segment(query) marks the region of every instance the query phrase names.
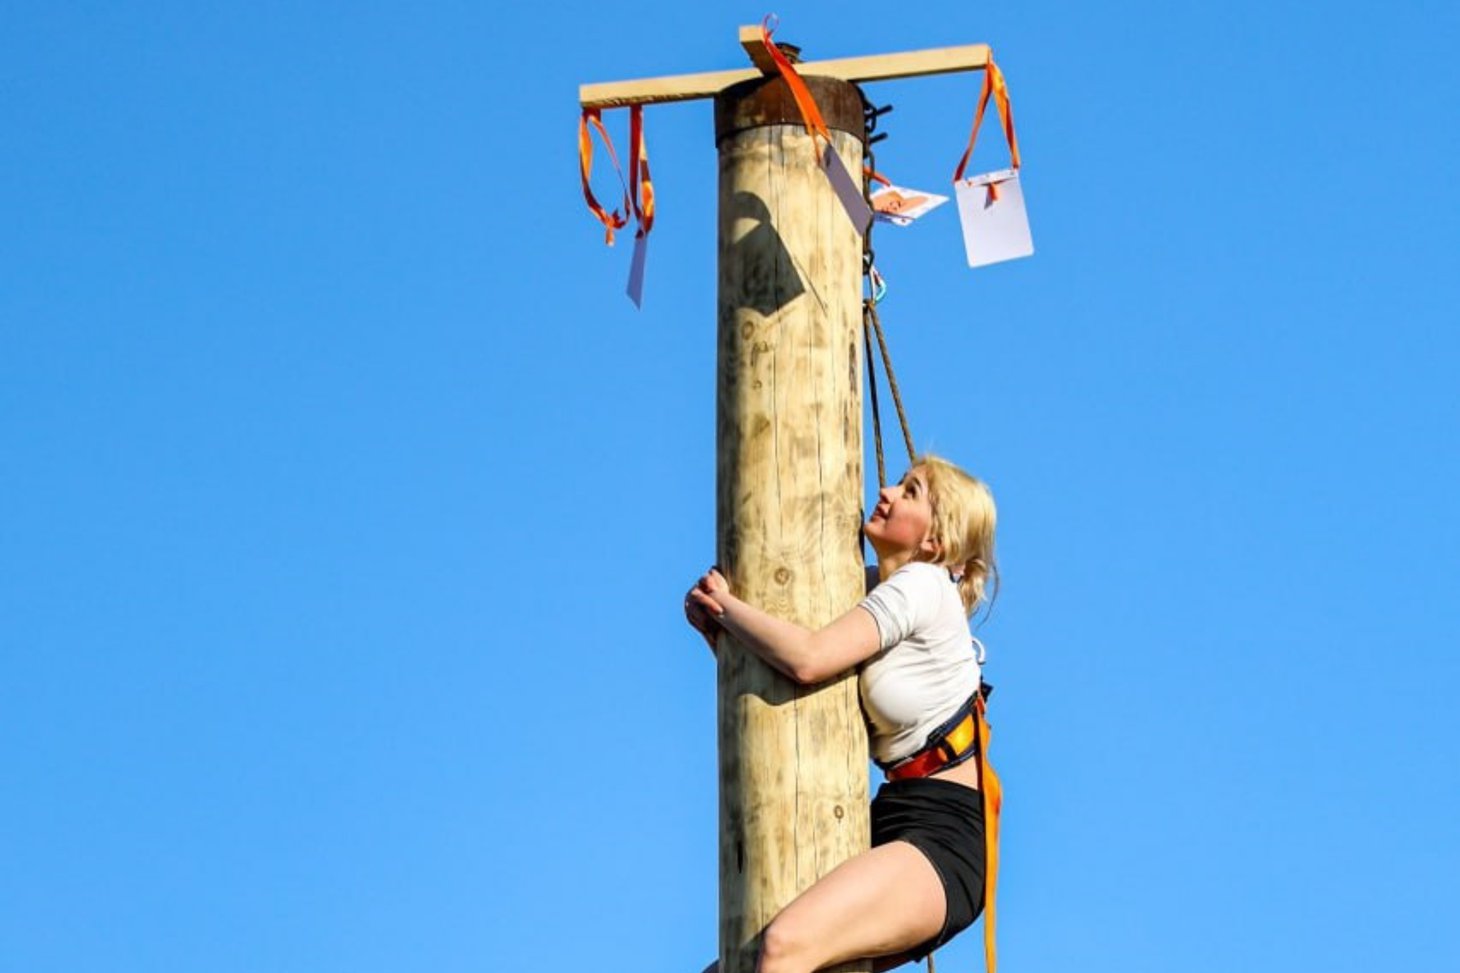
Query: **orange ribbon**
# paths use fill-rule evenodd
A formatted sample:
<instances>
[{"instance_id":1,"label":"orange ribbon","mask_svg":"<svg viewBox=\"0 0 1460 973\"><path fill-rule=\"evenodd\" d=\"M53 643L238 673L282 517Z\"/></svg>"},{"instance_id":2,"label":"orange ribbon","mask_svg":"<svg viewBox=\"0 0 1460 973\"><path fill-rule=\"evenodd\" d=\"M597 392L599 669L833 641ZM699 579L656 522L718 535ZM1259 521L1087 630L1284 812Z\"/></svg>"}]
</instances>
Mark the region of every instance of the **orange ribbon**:
<instances>
[{"instance_id":1,"label":"orange ribbon","mask_svg":"<svg viewBox=\"0 0 1460 973\"><path fill-rule=\"evenodd\" d=\"M984 82L976 110L969 142L956 168L953 178L955 183L962 179L973 150L987 104L992 95L1000 115L1011 157L1011 168L1018 170L1021 164L1012 115L1012 108L1004 76L990 55L985 71ZM990 183L988 188L991 199L998 199L998 193L995 183Z\"/></svg>"},{"instance_id":2,"label":"orange ribbon","mask_svg":"<svg viewBox=\"0 0 1460 973\"><path fill-rule=\"evenodd\" d=\"M762 23L762 40L765 47L791 92L806 125L807 131L814 139L818 135L830 143L831 139L829 131L809 89L792 64L770 39L775 28L770 26L774 15L767 15Z\"/></svg>"},{"instance_id":3,"label":"orange ribbon","mask_svg":"<svg viewBox=\"0 0 1460 973\"><path fill-rule=\"evenodd\" d=\"M813 147L818 136L824 140L829 148L832 144L830 132L808 87L793 65L772 41L771 36L775 29L770 23L775 19L774 13L765 17L762 23L762 43L791 92L801 114L808 133L813 139ZM889 181L879 173L866 168L864 172L873 180L890 186ZM822 150L816 146L817 158L821 158Z\"/></svg>"},{"instance_id":4,"label":"orange ribbon","mask_svg":"<svg viewBox=\"0 0 1460 973\"><path fill-rule=\"evenodd\" d=\"M630 203L638 224L636 237L645 238L652 229L655 213L655 198L649 167L646 143L643 132L643 105L630 105L630 134L629 191Z\"/></svg>"},{"instance_id":5,"label":"orange ribbon","mask_svg":"<svg viewBox=\"0 0 1460 973\"><path fill-rule=\"evenodd\" d=\"M633 205L627 185L624 186L623 210L608 211L598 201L592 191L590 183L593 151L590 125L598 131L621 182L624 182L623 173L611 140L602 122L600 108L585 108L582 112L579 129L580 175L585 199L589 208L606 229L606 244L612 246L615 232L625 226Z\"/></svg>"},{"instance_id":6,"label":"orange ribbon","mask_svg":"<svg viewBox=\"0 0 1460 973\"><path fill-rule=\"evenodd\" d=\"M630 105L630 137L629 176L626 181L611 139L601 119L601 110L597 108L583 108L579 130L580 175L585 199L589 208L606 229L606 244L613 245L615 231L626 226L631 216L636 219L638 226L637 237L646 237L652 228L655 214L655 197L649 167L643 122L643 105ZM593 150L590 126L598 132L623 187L622 209L607 210L593 194L590 183Z\"/></svg>"},{"instance_id":7,"label":"orange ribbon","mask_svg":"<svg viewBox=\"0 0 1460 973\"><path fill-rule=\"evenodd\" d=\"M986 719L984 700L981 693L975 704L978 741L979 784L983 800L986 861L985 867L984 938L987 972L996 973L995 925L995 898L999 860L999 818L1002 802L1002 786L988 758L991 731Z\"/></svg>"}]
</instances>

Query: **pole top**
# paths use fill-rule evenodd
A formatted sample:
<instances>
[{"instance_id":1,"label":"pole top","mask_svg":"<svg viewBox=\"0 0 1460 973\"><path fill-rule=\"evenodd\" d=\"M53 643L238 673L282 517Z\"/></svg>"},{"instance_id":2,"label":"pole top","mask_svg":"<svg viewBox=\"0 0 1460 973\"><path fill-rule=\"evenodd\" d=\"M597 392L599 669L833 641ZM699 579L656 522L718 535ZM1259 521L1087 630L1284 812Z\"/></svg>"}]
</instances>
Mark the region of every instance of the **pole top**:
<instances>
[{"instance_id":1,"label":"pole top","mask_svg":"<svg viewBox=\"0 0 1460 973\"><path fill-rule=\"evenodd\" d=\"M715 144L741 131L765 126L787 124L800 126L806 123L789 85L780 76L754 78L726 87L715 96ZM865 142L866 128L862 96L858 88L851 82L820 76L802 76L828 127L853 135Z\"/></svg>"}]
</instances>

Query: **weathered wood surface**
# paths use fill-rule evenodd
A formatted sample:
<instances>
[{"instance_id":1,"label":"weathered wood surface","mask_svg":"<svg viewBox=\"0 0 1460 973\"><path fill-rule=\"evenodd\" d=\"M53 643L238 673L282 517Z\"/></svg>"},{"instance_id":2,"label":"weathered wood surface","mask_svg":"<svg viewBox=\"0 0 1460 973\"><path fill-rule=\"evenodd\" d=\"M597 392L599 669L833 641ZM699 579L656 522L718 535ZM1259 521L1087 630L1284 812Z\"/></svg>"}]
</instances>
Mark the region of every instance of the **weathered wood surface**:
<instances>
[{"instance_id":1,"label":"weathered wood surface","mask_svg":"<svg viewBox=\"0 0 1460 973\"><path fill-rule=\"evenodd\" d=\"M827 77L852 82L866 82L982 69L987 66L990 56L988 44L976 44L935 49L804 62L796 66L799 74ZM758 67L580 85L580 103L583 108L603 108L697 99L711 97L733 84L763 75Z\"/></svg>"},{"instance_id":2,"label":"weathered wood surface","mask_svg":"<svg viewBox=\"0 0 1460 973\"><path fill-rule=\"evenodd\" d=\"M720 142L718 333L718 557L739 596L779 616L810 626L823 625L855 605L866 583L858 537L862 508L861 240L816 164L814 146L801 124L774 124L733 133ZM815 688L798 688L723 635L718 664L720 787L720 953L722 973L753 973L760 932L775 913L811 883L869 845L867 747L854 673ZM863 147L854 135L834 130L834 144L850 172L861 172Z\"/></svg>"}]
</instances>

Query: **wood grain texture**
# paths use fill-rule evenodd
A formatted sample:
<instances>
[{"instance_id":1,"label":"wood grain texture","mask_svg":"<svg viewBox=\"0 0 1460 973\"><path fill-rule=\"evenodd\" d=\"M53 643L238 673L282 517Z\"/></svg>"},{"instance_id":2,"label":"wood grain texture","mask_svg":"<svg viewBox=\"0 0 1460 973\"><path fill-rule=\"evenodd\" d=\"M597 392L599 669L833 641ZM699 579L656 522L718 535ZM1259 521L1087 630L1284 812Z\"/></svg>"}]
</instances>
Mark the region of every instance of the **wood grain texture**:
<instances>
[{"instance_id":1,"label":"wood grain texture","mask_svg":"<svg viewBox=\"0 0 1460 973\"><path fill-rule=\"evenodd\" d=\"M857 604L866 586L859 540L862 500L861 241L815 161L815 146L801 125L774 124L735 133L720 142L718 337L718 557L739 596L779 616L810 626L821 626ZM725 636L718 664L721 856L721 971L753 973L760 932L779 909L818 878L869 844L867 744L854 673L813 688L796 687ZM862 148L855 136L833 132L835 146L850 172L861 172Z\"/></svg>"}]
</instances>

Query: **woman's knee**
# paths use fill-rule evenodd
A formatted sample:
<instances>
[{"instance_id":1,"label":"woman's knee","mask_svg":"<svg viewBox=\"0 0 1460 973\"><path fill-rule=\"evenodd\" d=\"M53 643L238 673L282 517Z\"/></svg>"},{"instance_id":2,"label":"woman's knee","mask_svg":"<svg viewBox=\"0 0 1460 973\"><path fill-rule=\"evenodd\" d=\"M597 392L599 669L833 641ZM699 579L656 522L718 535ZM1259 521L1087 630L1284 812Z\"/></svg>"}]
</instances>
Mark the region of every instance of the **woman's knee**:
<instances>
[{"instance_id":1,"label":"woman's knee","mask_svg":"<svg viewBox=\"0 0 1460 973\"><path fill-rule=\"evenodd\" d=\"M757 969L759 973L798 973L802 970L806 944L803 938L798 936L794 921L789 921L782 915L771 922L762 935Z\"/></svg>"}]
</instances>

